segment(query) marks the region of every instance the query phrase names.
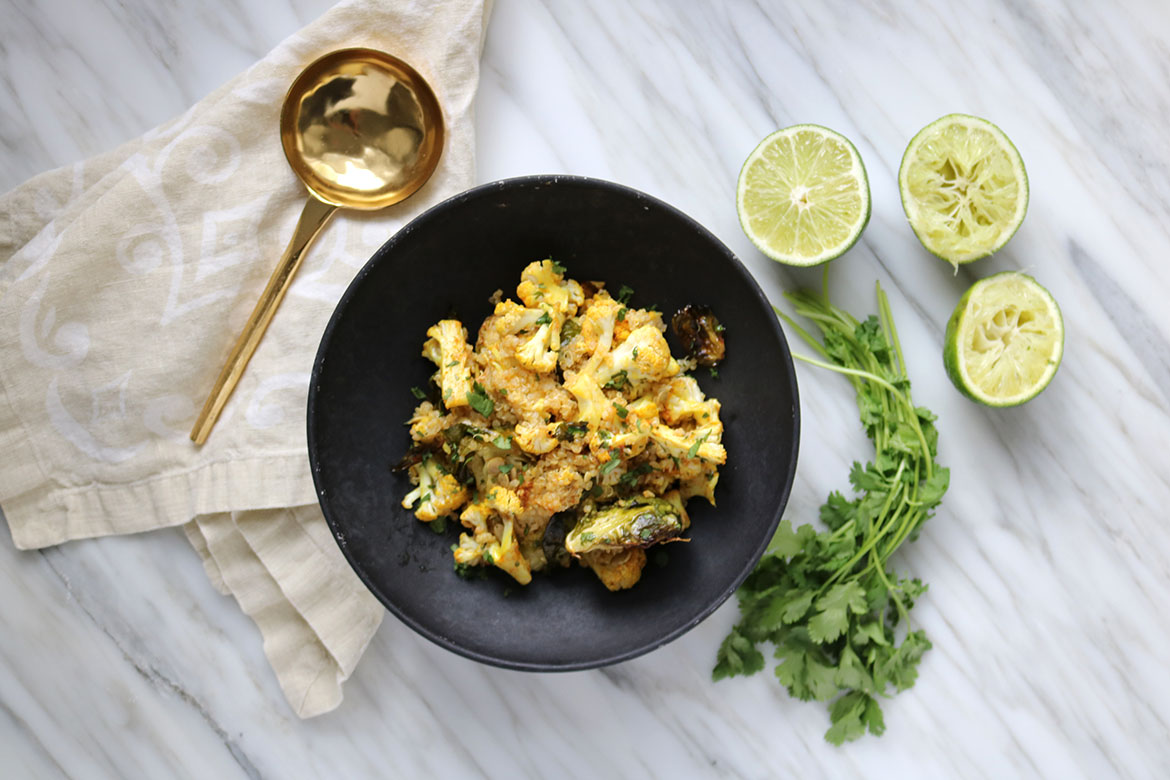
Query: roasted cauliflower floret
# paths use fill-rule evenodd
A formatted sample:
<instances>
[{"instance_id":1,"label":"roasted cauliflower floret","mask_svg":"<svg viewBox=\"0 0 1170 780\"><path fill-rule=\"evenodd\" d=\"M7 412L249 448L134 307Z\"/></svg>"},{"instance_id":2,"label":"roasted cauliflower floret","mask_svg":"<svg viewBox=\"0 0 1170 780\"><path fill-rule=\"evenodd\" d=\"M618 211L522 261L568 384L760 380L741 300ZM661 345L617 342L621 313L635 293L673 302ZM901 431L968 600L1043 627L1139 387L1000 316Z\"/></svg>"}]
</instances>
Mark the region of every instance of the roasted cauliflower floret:
<instances>
[{"instance_id":1,"label":"roasted cauliflower floret","mask_svg":"<svg viewBox=\"0 0 1170 780\"><path fill-rule=\"evenodd\" d=\"M698 426L704 426L718 421L720 405L717 399L706 399L694 377L682 376L674 379L670 384L662 415L663 419L670 425L677 425L688 419L693 419Z\"/></svg>"},{"instance_id":2,"label":"roasted cauliflower floret","mask_svg":"<svg viewBox=\"0 0 1170 780\"><path fill-rule=\"evenodd\" d=\"M423 401L416 409L414 414L409 421L411 438L415 441L422 443L429 443L443 432L443 414L428 401Z\"/></svg>"},{"instance_id":3,"label":"roasted cauliflower floret","mask_svg":"<svg viewBox=\"0 0 1170 780\"><path fill-rule=\"evenodd\" d=\"M494 565L513 577L519 583L526 586L531 580L531 570L517 543L514 526L516 516L522 508L519 498L510 490L500 487L491 488L482 501L469 505L460 516L460 521L472 534L461 533L459 545L454 552L455 563L466 565Z\"/></svg>"},{"instance_id":4,"label":"roasted cauliflower floret","mask_svg":"<svg viewBox=\"0 0 1170 780\"><path fill-rule=\"evenodd\" d=\"M548 373L554 371L557 365L560 342L560 332L563 321L562 315L545 312L541 318L537 320L539 326L536 332L516 353L517 361L525 367L539 373Z\"/></svg>"},{"instance_id":5,"label":"roasted cauliflower floret","mask_svg":"<svg viewBox=\"0 0 1170 780\"><path fill-rule=\"evenodd\" d=\"M537 327L537 321L543 317L544 311L538 308L529 308L520 305L509 299L496 304L489 324L499 335L516 334Z\"/></svg>"},{"instance_id":6,"label":"roasted cauliflower floret","mask_svg":"<svg viewBox=\"0 0 1170 780\"><path fill-rule=\"evenodd\" d=\"M565 280L563 276L564 269L556 264L550 259L529 263L521 273L521 281L517 288L517 295L527 306L533 308L548 307L563 317L573 316L584 301L584 293L580 284L573 279Z\"/></svg>"},{"instance_id":7,"label":"roasted cauliflower floret","mask_svg":"<svg viewBox=\"0 0 1170 780\"><path fill-rule=\"evenodd\" d=\"M718 481L719 475L717 470L711 468L680 482L679 494L683 500L697 496L705 498L713 507L716 503L714 496L714 490Z\"/></svg>"},{"instance_id":8,"label":"roasted cauliflower floret","mask_svg":"<svg viewBox=\"0 0 1170 780\"><path fill-rule=\"evenodd\" d=\"M467 341L467 331L459 320L442 320L427 330L429 338L423 345L423 356L435 363L438 367L439 382L442 392L443 403L448 410L468 405L468 394L472 392L471 371L472 350Z\"/></svg>"},{"instance_id":9,"label":"roasted cauliflower floret","mask_svg":"<svg viewBox=\"0 0 1170 780\"><path fill-rule=\"evenodd\" d=\"M577 402L577 415L574 422L584 423L592 434L596 435L599 430L610 425L616 416L616 410L609 399L604 393L591 372L587 370L582 370L571 377L567 376L565 386L573 395Z\"/></svg>"},{"instance_id":10,"label":"roasted cauliflower floret","mask_svg":"<svg viewBox=\"0 0 1170 780\"><path fill-rule=\"evenodd\" d=\"M723 426L697 427L691 431L671 428L661 423L652 427L649 435L652 440L660 445L669 455L679 458L697 458L721 465L726 462L726 451L720 441Z\"/></svg>"},{"instance_id":11,"label":"roasted cauliflower floret","mask_svg":"<svg viewBox=\"0 0 1170 780\"><path fill-rule=\"evenodd\" d=\"M506 299L496 304L491 325L499 336L516 334L525 338L524 342L515 352L515 359L524 367L539 373L548 373L554 370L557 364L561 329L564 323L565 316L552 306L546 305L528 308Z\"/></svg>"},{"instance_id":12,"label":"roasted cauliflower floret","mask_svg":"<svg viewBox=\"0 0 1170 780\"><path fill-rule=\"evenodd\" d=\"M580 317L575 320L578 332L572 340L562 347L561 363L562 367L584 367L589 364L593 364L592 371L596 371L612 347L616 320L618 313L623 307L602 289L594 295Z\"/></svg>"},{"instance_id":13,"label":"roasted cauliflower floret","mask_svg":"<svg viewBox=\"0 0 1170 780\"><path fill-rule=\"evenodd\" d=\"M446 473L437 461L429 455L424 455L422 459L410 467L409 475L412 482L416 487L405 496L401 505L407 509L412 509L419 520L430 522L441 516L454 513L469 497L467 488L459 483L453 475Z\"/></svg>"},{"instance_id":14,"label":"roasted cauliflower floret","mask_svg":"<svg viewBox=\"0 0 1170 780\"><path fill-rule=\"evenodd\" d=\"M531 420L522 420L516 424L513 439L518 446L527 453L540 455L550 452L558 446L558 440L557 436L561 423L542 423Z\"/></svg>"},{"instance_id":15,"label":"roasted cauliflower floret","mask_svg":"<svg viewBox=\"0 0 1170 780\"><path fill-rule=\"evenodd\" d=\"M580 560L586 563L609 591L617 591L630 588L638 582L647 560L645 551L640 548L631 548L618 551L600 551L582 555Z\"/></svg>"},{"instance_id":16,"label":"roasted cauliflower floret","mask_svg":"<svg viewBox=\"0 0 1170 780\"><path fill-rule=\"evenodd\" d=\"M648 382L661 380L679 374L680 366L671 355L668 344L660 331L651 324L634 329L621 344L612 350L602 363L597 376L603 385L619 375L636 387Z\"/></svg>"}]
</instances>

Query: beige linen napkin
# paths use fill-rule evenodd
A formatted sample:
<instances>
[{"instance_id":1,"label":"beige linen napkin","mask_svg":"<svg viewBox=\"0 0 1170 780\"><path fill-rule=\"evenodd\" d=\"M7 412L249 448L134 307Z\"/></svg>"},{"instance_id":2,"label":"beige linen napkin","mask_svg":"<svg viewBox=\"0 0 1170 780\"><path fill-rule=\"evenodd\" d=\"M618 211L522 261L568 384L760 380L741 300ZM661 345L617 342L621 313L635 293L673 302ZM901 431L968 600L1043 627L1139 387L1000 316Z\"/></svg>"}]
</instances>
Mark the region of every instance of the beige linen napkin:
<instances>
[{"instance_id":1,"label":"beige linen napkin","mask_svg":"<svg viewBox=\"0 0 1170 780\"><path fill-rule=\"evenodd\" d=\"M410 219L436 202L474 184L473 103L490 0L434 0L426 2L344 1L180 117L105 155L39 176L0 198L0 506L18 548L39 548L74 539L182 525L217 589L232 594L258 627L281 687L298 716L308 717L337 707L347 679L379 624L383 611L342 559L316 504L306 451L304 412L311 366L320 335L341 293L371 253ZM434 177L411 200L371 216L342 211L319 237L206 446L196 449L187 436L214 378L292 232L306 195L284 160L278 136L278 114L285 90L303 66L331 49L365 45L391 52L412 64L435 88L448 125L446 146Z\"/></svg>"}]
</instances>

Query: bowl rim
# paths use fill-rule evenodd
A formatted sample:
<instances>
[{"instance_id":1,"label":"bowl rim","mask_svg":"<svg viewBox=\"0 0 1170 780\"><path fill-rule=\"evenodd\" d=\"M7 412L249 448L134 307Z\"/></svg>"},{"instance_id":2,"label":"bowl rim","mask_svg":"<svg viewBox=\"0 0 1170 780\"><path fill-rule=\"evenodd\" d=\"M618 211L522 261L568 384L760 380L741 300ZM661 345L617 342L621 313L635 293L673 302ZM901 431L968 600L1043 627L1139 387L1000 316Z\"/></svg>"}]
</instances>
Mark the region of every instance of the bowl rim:
<instances>
[{"instance_id":1,"label":"bowl rim","mask_svg":"<svg viewBox=\"0 0 1170 780\"><path fill-rule=\"evenodd\" d=\"M352 570L376 599L400 621L433 643L460 656L494 667L530 672L570 672L605 667L636 658L660 648L684 635L715 612L740 586L763 556L775 533L791 495L799 455L801 411L795 366L789 345L778 318L769 318L788 367L789 383L793 401L793 433L790 445L791 467L786 475L769 529L729 585L689 620L652 641L604 658L568 663L515 661L470 649L422 624L406 614L376 585L351 554L343 532L329 510L325 487L321 484L316 432L316 398L327 351L341 315L375 265L392 252L397 244L431 219L434 214L494 192L504 190L563 185L606 190L648 203L669 213L711 241L730 262L731 268L744 279L760 305L767 309L773 308L756 279L728 246L711 231L689 215L663 200L631 187L604 179L569 174L534 174L500 179L475 186L443 200L421 212L388 238L371 256L356 274L338 301L322 333L311 371L306 417L307 447L317 501L334 539Z\"/></svg>"}]
</instances>

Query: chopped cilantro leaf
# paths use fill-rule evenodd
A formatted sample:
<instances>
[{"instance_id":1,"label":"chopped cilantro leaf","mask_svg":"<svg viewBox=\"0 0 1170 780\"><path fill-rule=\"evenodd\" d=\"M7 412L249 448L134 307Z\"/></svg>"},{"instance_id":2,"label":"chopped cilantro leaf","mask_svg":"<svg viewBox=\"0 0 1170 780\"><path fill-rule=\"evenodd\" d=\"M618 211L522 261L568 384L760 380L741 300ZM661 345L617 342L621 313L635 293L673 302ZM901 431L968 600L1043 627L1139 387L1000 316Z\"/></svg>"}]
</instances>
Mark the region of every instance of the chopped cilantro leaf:
<instances>
[{"instance_id":1,"label":"chopped cilantro leaf","mask_svg":"<svg viewBox=\"0 0 1170 780\"><path fill-rule=\"evenodd\" d=\"M557 426L556 433L557 438L562 441L571 441L580 436L584 435L588 430L588 426L584 423L570 423L562 422Z\"/></svg>"},{"instance_id":2,"label":"chopped cilantro leaf","mask_svg":"<svg viewBox=\"0 0 1170 780\"><path fill-rule=\"evenodd\" d=\"M623 306L623 307L619 309L616 316L616 320L620 322L624 320L627 312L627 308Z\"/></svg>"},{"instance_id":3,"label":"chopped cilantro leaf","mask_svg":"<svg viewBox=\"0 0 1170 780\"><path fill-rule=\"evenodd\" d=\"M511 439L502 435L498 435L492 442L495 447L506 450L511 449Z\"/></svg>"},{"instance_id":4,"label":"chopped cilantro leaf","mask_svg":"<svg viewBox=\"0 0 1170 780\"><path fill-rule=\"evenodd\" d=\"M690 447L687 452L687 456L690 458L694 458L698 455L701 445L706 442L709 434L705 434L698 438Z\"/></svg>"},{"instance_id":5,"label":"chopped cilantro leaf","mask_svg":"<svg viewBox=\"0 0 1170 780\"><path fill-rule=\"evenodd\" d=\"M624 284L619 288L616 300L623 304L627 304L634 293L634 290L630 287Z\"/></svg>"},{"instance_id":6,"label":"chopped cilantro leaf","mask_svg":"<svg viewBox=\"0 0 1170 780\"><path fill-rule=\"evenodd\" d=\"M599 474L606 475L615 470L620 463L620 459L615 455L611 455L611 459L599 467Z\"/></svg>"},{"instance_id":7,"label":"chopped cilantro leaf","mask_svg":"<svg viewBox=\"0 0 1170 780\"><path fill-rule=\"evenodd\" d=\"M621 370L614 374L603 386L603 388L621 390L628 384L628 375L626 370Z\"/></svg>"},{"instance_id":8,"label":"chopped cilantro leaf","mask_svg":"<svg viewBox=\"0 0 1170 780\"><path fill-rule=\"evenodd\" d=\"M619 484L632 484L639 477L649 473L655 469L648 463L642 463L633 469L628 471L619 478Z\"/></svg>"},{"instance_id":9,"label":"chopped cilantro leaf","mask_svg":"<svg viewBox=\"0 0 1170 780\"><path fill-rule=\"evenodd\" d=\"M494 403L480 383L477 382L473 384L473 391L468 393L466 397L469 404L475 411L485 417L490 417L494 409Z\"/></svg>"},{"instance_id":10,"label":"chopped cilantro leaf","mask_svg":"<svg viewBox=\"0 0 1170 780\"><path fill-rule=\"evenodd\" d=\"M543 325L551 323L551 318L548 312L544 311L541 315L535 322L536 325Z\"/></svg>"},{"instance_id":11,"label":"chopped cilantro leaf","mask_svg":"<svg viewBox=\"0 0 1170 780\"><path fill-rule=\"evenodd\" d=\"M426 393L417 386L412 386L410 390L412 394L416 399L423 400L426 398Z\"/></svg>"},{"instance_id":12,"label":"chopped cilantro leaf","mask_svg":"<svg viewBox=\"0 0 1170 780\"><path fill-rule=\"evenodd\" d=\"M565 266L550 258L549 259L552 268L554 272L563 275L567 270Z\"/></svg>"},{"instance_id":13,"label":"chopped cilantro leaf","mask_svg":"<svg viewBox=\"0 0 1170 780\"><path fill-rule=\"evenodd\" d=\"M616 411L619 418L624 419L628 416L628 409L624 406L616 402L611 402Z\"/></svg>"}]
</instances>

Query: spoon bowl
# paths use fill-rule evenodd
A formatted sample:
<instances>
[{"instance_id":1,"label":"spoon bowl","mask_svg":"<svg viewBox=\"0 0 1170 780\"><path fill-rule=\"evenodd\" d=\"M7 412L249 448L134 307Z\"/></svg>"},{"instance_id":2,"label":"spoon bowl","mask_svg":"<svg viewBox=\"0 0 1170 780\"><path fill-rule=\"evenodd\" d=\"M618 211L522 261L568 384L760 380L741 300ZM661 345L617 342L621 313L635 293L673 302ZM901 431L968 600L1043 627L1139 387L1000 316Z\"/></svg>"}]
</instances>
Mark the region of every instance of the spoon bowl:
<instances>
[{"instance_id":1,"label":"spoon bowl","mask_svg":"<svg viewBox=\"0 0 1170 780\"><path fill-rule=\"evenodd\" d=\"M316 199L336 206L373 211L400 202L417 190L433 174L442 149L444 132L441 109L431 88L413 68L389 54L369 49L344 49L328 54L309 65L291 85L282 109L280 125L282 145L290 166Z\"/></svg>"},{"instance_id":2,"label":"spoon bowl","mask_svg":"<svg viewBox=\"0 0 1170 780\"><path fill-rule=\"evenodd\" d=\"M336 50L311 63L294 81L285 97L280 118L280 134L285 157L310 194L289 244L226 361L190 434L197 446L205 442L284 297L309 245L339 207L374 211L398 203L414 193L434 174L444 143L443 114L433 90L416 70L394 56L365 47Z\"/></svg>"}]
</instances>

